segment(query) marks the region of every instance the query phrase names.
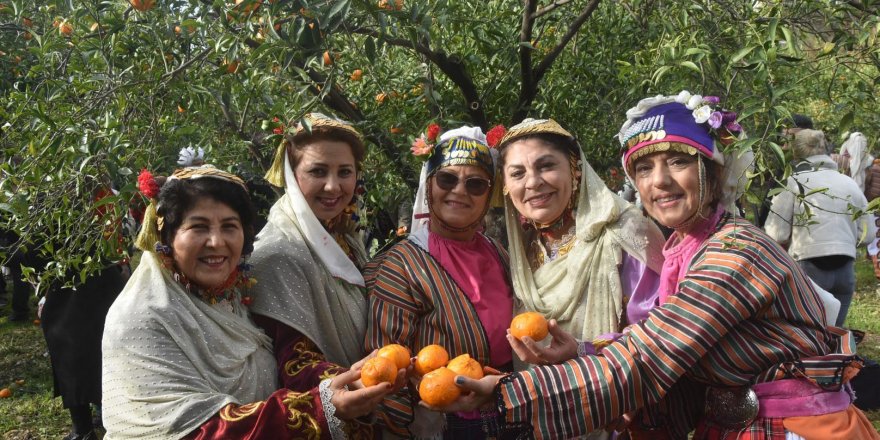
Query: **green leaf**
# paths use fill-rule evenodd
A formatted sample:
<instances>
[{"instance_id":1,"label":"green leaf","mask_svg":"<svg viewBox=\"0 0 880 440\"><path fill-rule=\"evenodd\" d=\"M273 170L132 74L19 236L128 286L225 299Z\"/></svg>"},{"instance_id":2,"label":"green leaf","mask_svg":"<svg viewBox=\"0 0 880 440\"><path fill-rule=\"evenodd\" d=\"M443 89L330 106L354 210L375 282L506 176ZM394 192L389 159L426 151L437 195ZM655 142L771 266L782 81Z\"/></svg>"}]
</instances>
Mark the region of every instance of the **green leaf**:
<instances>
[{"instance_id":1,"label":"green leaf","mask_svg":"<svg viewBox=\"0 0 880 440\"><path fill-rule=\"evenodd\" d=\"M741 49L734 54L729 60L729 64L734 64L738 62L751 53L757 46L753 45L752 46L748 46Z\"/></svg>"}]
</instances>

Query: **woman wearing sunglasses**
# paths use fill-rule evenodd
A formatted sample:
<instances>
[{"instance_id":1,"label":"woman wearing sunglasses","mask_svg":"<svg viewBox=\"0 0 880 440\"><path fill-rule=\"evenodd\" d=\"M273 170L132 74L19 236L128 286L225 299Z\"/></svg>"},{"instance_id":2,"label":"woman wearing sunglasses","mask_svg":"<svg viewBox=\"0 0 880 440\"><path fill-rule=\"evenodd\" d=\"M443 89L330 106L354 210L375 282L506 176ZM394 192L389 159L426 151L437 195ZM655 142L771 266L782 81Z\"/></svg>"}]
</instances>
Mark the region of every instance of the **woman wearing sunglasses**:
<instances>
[{"instance_id":1,"label":"woman wearing sunglasses","mask_svg":"<svg viewBox=\"0 0 880 440\"><path fill-rule=\"evenodd\" d=\"M494 183L495 166L492 153L481 130L476 127L463 127L443 133L432 150L431 144L439 129L435 125L428 130L428 137L418 139L413 151L430 155L422 169L410 235L376 258L365 270L369 301L366 349L371 350L394 342L408 347L414 354L427 345L438 344L446 348L451 358L467 353L483 365L510 371L512 357L511 348L504 337L512 316L512 293L509 285L507 255L500 245L480 233L482 221L489 207L491 190ZM445 415L427 411L417 405L415 389L402 391L386 399L377 411L387 439L389 435L407 438L436 438L440 436L459 439L484 438L492 421L482 419L479 411Z\"/></svg>"}]
</instances>

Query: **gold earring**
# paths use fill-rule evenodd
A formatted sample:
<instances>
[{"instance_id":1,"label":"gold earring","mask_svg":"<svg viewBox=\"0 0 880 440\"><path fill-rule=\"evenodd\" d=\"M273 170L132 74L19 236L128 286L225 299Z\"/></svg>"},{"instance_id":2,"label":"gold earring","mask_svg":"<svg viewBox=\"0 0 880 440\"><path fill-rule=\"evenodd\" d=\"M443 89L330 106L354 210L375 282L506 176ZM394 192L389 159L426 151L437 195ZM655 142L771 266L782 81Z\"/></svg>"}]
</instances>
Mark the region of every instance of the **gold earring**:
<instances>
[{"instance_id":1,"label":"gold earring","mask_svg":"<svg viewBox=\"0 0 880 440\"><path fill-rule=\"evenodd\" d=\"M509 194L509 190L507 186L505 184L502 189L502 192L504 196L507 196Z\"/></svg>"}]
</instances>

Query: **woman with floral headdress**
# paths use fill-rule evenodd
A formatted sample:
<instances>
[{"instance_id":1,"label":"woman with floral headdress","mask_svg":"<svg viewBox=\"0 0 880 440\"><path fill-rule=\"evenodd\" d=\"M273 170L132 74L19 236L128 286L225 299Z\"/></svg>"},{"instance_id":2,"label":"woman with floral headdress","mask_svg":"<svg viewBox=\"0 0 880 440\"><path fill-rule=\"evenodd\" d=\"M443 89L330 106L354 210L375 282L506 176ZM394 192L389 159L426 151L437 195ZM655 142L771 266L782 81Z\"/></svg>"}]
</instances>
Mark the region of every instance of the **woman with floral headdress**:
<instances>
[{"instance_id":1,"label":"woman with floral headdress","mask_svg":"<svg viewBox=\"0 0 880 440\"><path fill-rule=\"evenodd\" d=\"M660 306L652 310L644 322L633 325L628 333L594 355L581 356L559 365L540 366L502 378L493 375L476 382L459 376L456 383L476 391L444 410L458 410L497 402L508 427L528 431L538 438L572 438L597 429L624 413L658 401L676 384L689 379L700 385L688 396L702 408L694 439L880 439L864 414L854 407L847 383L861 366L848 331L828 326L821 297L791 257L762 231L727 210L738 194L751 158L750 152L725 154L719 149L741 132L734 113L714 110L718 98L682 94L648 98L627 113L628 119L619 133L625 170L634 181L648 215L674 231L666 244L660 282ZM663 432L653 432L649 438L664 438Z\"/></svg>"},{"instance_id":2,"label":"woman with floral headdress","mask_svg":"<svg viewBox=\"0 0 880 440\"><path fill-rule=\"evenodd\" d=\"M160 186L147 171L138 178L142 191L152 199L136 244L145 251L135 272L108 313L103 338L103 415L107 439L177 439L181 438L210 439L344 438L345 433L371 437L371 426L347 421L367 414L393 388L388 383L348 392L359 377L358 364L349 371L337 370L315 381L313 387L299 392L278 381L271 339L251 321L247 306L249 299L240 289L249 282L243 258L253 249L255 212L242 179L208 165L178 169ZM288 353L287 363L302 365L315 359L295 359Z\"/></svg>"},{"instance_id":3,"label":"woman with floral headdress","mask_svg":"<svg viewBox=\"0 0 880 440\"><path fill-rule=\"evenodd\" d=\"M448 351L450 359L466 353L482 365L510 371L513 352L504 337L512 316L512 297L509 285L507 255L501 246L481 233L483 219L489 207L496 172L493 155L480 128L466 126L445 132L437 139L440 129L432 123L426 137L418 138L413 147L413 153L428 156L420 174L420 184L413 209L412 230L408 237L377 257L365 272L369 298L369 317L366 339L367 350L394 343L408 347L414 354L429 344L439 344ZM417 406L417 394L411 385L411 391L404 390L386 399L377 411L379 423L388 435L410 438L482 439L490 432L493 420L477 411L442 415Z\"/></svg>"},{"instance_id":4,"label":"woman with floral headdress","mask_svg":"<svg viewBox=\"0 0 880 440\"><path fill-rule=\"evenodd\" d=\"M310 113L280 145L266 180L285 189L285 193L270 210L268 222L258 236L251 261L254 277L259 281L249 290L253 300L251 308L257 322L274 339L276 354L297 353L293 358L308 361L304 364L279 365L281 380L296 388L297 384L289 383L289 372L308 371L296 377L318 379L325 371L352 365L364 355L363 338L366 327L366 301L363 278L360 269L366 260L366 253L357 232L356 214L360 165L366 153L361 134L347 122L318 113ZM306 390L312 383L308 381L301 386Z\"/></svg>"}]
</instances>

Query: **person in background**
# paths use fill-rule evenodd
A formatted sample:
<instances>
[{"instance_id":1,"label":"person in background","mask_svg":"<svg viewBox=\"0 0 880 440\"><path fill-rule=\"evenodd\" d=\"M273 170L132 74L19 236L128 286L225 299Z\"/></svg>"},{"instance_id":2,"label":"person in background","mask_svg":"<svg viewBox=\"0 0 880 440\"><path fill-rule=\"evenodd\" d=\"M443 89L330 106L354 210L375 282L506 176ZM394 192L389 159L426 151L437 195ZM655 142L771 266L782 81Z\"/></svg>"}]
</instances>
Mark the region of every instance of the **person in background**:
<instances>
[{"instance_id":1,"label":"person in background","mask_svg":"<svg viewBox=\"0 0 880 440\"><path fill-rule=\"evenodd\" d=\"M93 417L91 405L100 405L102 396L101 379L102 360L101 343L106 315L123 287L127 278L128 261L120 258L120 262L112 262L73 287L50 286L46 291L44 303L40 312L40 322L46 342L52 369L55 396L61 396L64 407L70 412L72 428L65 440L97 440L95 429L100 421L100 416ZM113 221L104 234L105 239L114 243L121 243L121 222ZM106 187L96 190L95 201L114 196L113 190ZM97 208L97 214L103 218L107 218L112 205L104 204Z\"/></svg>"},{"instance_id":2,"label":"person in background","mask_svg":"<svg viewBox=\"0 0 880 440\"><path fill-rule=\"evenodd\" d=\"M495 407L504 417L506 429L542 439L578 437L602 427L623 414L659 400L678 382L692 379L698 386L689 397L703 404L693 439L880 439L864 414L852 405L853 398L846 384L862 367L849 332L827 325L822 298L793 259L763 231L728 211L740 194L753 156L750 151L720 151L742 133L734 113L718 109L719 97L692 95L686 91L673 96L660 96L644 99L627 112L627 120L619 132L625 171L633 178L647 213L660 223L675 230L665 247L679 252L664 261L660 281L661 289L671 289L666 301L650 312L646 321L633 325L629 332L594 355L582 356L557 365L540 366L504 377L487 376L478 382L459 375L455 382L475 392L442 410ZM668 438L658 430L649 438Z\"/></svg>"},{"instance_id":3,"label":"person in background","mask_svg":"<svg viewBox=\"0 0 880 440\"><path fill-rule=\"evenodd\" d=\"M181 438L212 439L340 438L345 435L371 437L371 426L354 419L367 414L393 387L386 383L356 390L360 364L349 370L337 369L317 378L296 370L286 371L280 383L275 364L306 364L313 359L296 359L297 353L272 353L272 340L251 320L241 288L250 282L244 258L253 248L255 214L244 183L239 177L207 165L177 169L160 188L148 171L139 176L140 188L152 201L136 244L145 251L134 273L108 314L103 341L103 412L107 439ZM314 385L306 391L293 391L288 380L300 387L309 380Z\"/></svg>"},{"instance_id":4,"label":"person in background","mask_svg":"<svg viewBox=\"0 0 880 440\"><path fill-rule=\"evenodd\" d=\"M813 129L814 124L811 118L805 115L799 114L792 114L791 117L784 122L781 137L786 138L803 129ZM764 193L769 194L772 190L781 186L775 176L781 175L785 164L780 162L775 164L775 168L770 176L765 176ZM770 212L770 196L763 198L761 203L758 207L755 218L755 225L759 227L763 227ZM786 148L784 144L782 148Z\"/></svg>"},{"instance_id":5,"label":"person in background","mask_svg":"<svg viewBox=\"0 0 880 440\"><path fill-rule=\"evenodd\" d=\"M768 235L784 246L808 276L824 289L832 293L841 303L840 310L833 325L843 326L855 288L854 260L857 253L857 247L870 241L876 235L876 228L869 215L864 213L853 220L853 212L864 211L868 203L862 191L853 179L837 171L837 165L826 153L826 143L824 133L816 130L804 129L795 133L790 144L796 163L796 172L788 179L786 189L772 199L770 215L765 226Z\"/></svg>"}]
</instances>

